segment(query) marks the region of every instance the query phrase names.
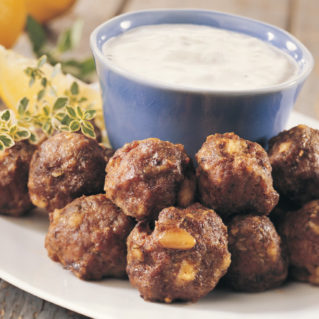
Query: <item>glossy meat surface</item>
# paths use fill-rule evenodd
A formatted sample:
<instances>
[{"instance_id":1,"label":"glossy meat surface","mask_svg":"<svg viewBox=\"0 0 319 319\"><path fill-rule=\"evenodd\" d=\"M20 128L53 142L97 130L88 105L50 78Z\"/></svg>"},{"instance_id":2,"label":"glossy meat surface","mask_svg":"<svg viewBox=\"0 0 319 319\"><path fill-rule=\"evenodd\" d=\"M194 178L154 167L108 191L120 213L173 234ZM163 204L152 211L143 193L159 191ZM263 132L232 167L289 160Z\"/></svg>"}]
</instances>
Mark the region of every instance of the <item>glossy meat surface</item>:
<instances>
[{"instance_id":1,"label":"glossy meat surface","mask_svg":"<svg viewBox=\"0 0 319 319\"><path fill-rule=\"evenodd\" d=\"M279 196L273 187L273 182L271 174L271 166L266 152L259 144L242 139L233 133L227 133L223 134L209 135L196 156L198 164L197 173L199 193L203 204L216 210L223 218L233 214L250 212L261 215L268 215L278 201Z\"/></svg>"},{"instance_id":2,"label":"glossy meat surface","mask_svg":"<svg viewBox=\"0 0 319 319\"><path fill-rule=\"evenodd\" d=\"M77 276L82 279L91 280L97 280L103 277L126 277L126 239L135 224L132 219L123 214L124 213L102 194L87 197L83 196L75 200L62 209L57 209L52 213L50 213L50 226L46 237L45 244L49 257L55 261L59 262L66 268L70 270Z\"/></svg>"},{"instance_id":3,"label":"glossy meat surface","mask_svg":"<svg viewBox=\"0 0 319 319\"><path fill-rule=\"evenodd\" d=\"M232 257L231 265L226 276L228 282L235 290L255 292L256 291L262 291L280 286L286 278L288 271L288 263L286 251L278 234L274 226L267 216L263 216L246 215L242 216L235 216L228 226L229 240L229 247Z\"/></svg>"},{"instance_id":4,"label":"glossy meat surface","mask_svg":"<svg viewBox=\"0 0 319 319\"><path fill-rule=\"evenodd\" d=\"M174 205L185 207L193 202L196 185L194 170L191 160L186 154L182 145L163 141L156 138L149 138L149 139L138 141L134 141L125 145L120 149L116 151L106 167L106 173L105 186L106 196L122 209L124 213L139 220L156 218L158 214L163 208Z\"/></svg>"},{"instance_id":5,"label":"glossy meat surface","mask_svg":"<svg viewBox=\"0 0 319 319\"><path fill-rule=\"evenodd\" d=\"M280 230L281 235L287 246L290 264L291 273L294 278L300 281L309 282L316 285L319 285L319 199L306 204L300 209L295 211L291 211L286 214Z\"/></svg>"},{"instance_id":6,"label":"glossy meat surface","mask_svg":"<svg viewBox=\"0 0 319 319\"><path fill-rule=\"evenodd\" d=\"M269 141L269 156L273 171L274 184L279 193L294 202L300 205L314 199L319 199L319 130L313 129L304 125L300 125L283 132Z\"/></svg>"},{"instance_id":7,"label":"glossy meat surface","mask_svg":"<svg viewBox=\"0 0 319 319\"><path fill-rule=\"evenodd\" d=\"M51 137L42 143L34 154L31 162L29 179L28 184L30 195L33 204L41 208L45 208L49 211L63 207L74 199L83 195L97 194L102 192L105 175L106 158L104 149L94 140L86 137L80 134L62 132Z\"/></svg>"},{"instance_id":8,"label":"glossy meat surface","mask_svg":"<svg viewBox=\"0 0 319 319\"><path fill-rule=\"evenodd\" d=\"M27 186L30 164L32 156L36 148L27 142L17 142L15 146L0 153L0 213L14 216L18 216L23 214L30 210L33 206L30 200Z\"/></svg>"},{"instance_id":9,"label":"glossy meat surface","mask_svg":"<svg viewBox=\"0 0 319 319\"><path fill-rule=\"evenodd\" d=\"M128 237L128 259L127 271L131 284L137 288L144 299L169 303L175 300L194 301L205 295L215 287L221 277L225 274L230 263L230 256L227 246L227 229L218 215L213 211L197 203L185 209L170 207L162 210L154 228L146 221L139 222Z\"/></svg>"}]
</instances>

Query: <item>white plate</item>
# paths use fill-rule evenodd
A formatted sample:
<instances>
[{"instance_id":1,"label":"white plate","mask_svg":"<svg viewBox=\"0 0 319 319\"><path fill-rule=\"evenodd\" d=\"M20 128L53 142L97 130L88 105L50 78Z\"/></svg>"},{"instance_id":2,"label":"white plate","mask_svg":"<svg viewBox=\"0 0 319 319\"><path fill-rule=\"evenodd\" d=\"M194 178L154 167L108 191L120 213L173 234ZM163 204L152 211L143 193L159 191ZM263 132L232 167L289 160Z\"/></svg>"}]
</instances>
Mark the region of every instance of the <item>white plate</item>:
<instances>
[{"instance_id":1,"label":"white plate","mask_svg":"<svg viewBox=\"0 0 319 319\"><path fill-rule=\"evenodd\" d=\"M138 291L129 285L129 281L121 280L106 280L99 282L86 282L78 279L69 272L65 270L57 263L52 262L47 256L44 247L44 239L48 224L47 217L34 213L33 215L21 218L0 217L0 277L14 285L32 294L69 309L94 318L111 318L140 319L145 318L160 319L165 318L184 319L221 318L225 319L244 318L319 318L319 288L299 283L289 283L278 289L257 294L236 293L217 289L195 304L174 304L168 305L146 302L140 297ZM289 127L302 123L319 129L319 122L294 111L289 122Z\"/></svg>"}]
</instances>

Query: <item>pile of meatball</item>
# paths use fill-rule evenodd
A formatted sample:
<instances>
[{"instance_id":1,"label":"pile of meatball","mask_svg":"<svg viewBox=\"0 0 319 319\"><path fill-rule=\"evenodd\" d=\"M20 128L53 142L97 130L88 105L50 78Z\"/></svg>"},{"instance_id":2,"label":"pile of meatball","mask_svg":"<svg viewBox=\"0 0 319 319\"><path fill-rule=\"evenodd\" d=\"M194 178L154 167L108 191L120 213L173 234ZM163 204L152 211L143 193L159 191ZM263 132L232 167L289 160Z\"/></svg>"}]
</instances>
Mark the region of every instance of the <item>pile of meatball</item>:
<instances>
[{"instance_id":1,"label":"pile of meatball","mask_svg":"<svg viewBox=\"0 0 319 319\"><path fill-rule=\"evenodd\" d=\"M215 134L208 137L196 155L197 169L185 151L183 146L154 138L130 142L114 152L104 147L94 140L77 133L58 133L42 142L37 148L23 141L0 154L0 213L19 217L36 206L49 211L50 224L44 244L51 259L60 263L78 277L87 280L99 280L104 277L127 278L145 300L169 303L176 301L195 301L212 291L219 282L239 291L257 292L277 287L285 282L288 275L297 280L319 285L319 130L300 125L278 135L270 140L268 153L258 144L241 138L233 133Z\"/></svg>"}]
</instances>

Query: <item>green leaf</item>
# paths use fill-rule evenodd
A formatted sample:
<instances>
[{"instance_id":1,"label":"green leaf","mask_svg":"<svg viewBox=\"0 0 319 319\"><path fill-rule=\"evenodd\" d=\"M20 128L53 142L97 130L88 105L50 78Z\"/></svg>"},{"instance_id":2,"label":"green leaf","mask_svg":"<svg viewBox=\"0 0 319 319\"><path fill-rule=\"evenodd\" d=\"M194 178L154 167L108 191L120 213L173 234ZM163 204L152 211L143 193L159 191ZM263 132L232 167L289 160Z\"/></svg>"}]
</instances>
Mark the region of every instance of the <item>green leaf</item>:
<instances>
[{"instance_id":1,"label":"green leaf","mask_svg":"<svg viewBox=\"0 0 319 319\"><path fill-rule=\"evenodd\" d=\"M76 113L74 109L70 106L66 106L66 109L69 116L74 119L76 118Z\"/></svg>"},{"instance_id":2,"label":"green leaf","mask_svg":"<svg viewBox=\"0 0 319 319\"><path fill-rule=\"evenodd\" d=\"M56 111L61 109L66 106L67 102L68 102L68 98L64 97L61 97L57 98L55 102L53 107L53 111Z\"/></svg>"},{"instance_id":3,"label":"green leaf","mask_svg":"<svg viewBox=\"0 0 319 319\"><path fill-rule=\"evenodd\" d=\"M59 130L62 131L69 132L70 130L69 131L69 126L63 125L59 127Z\"/></svg>"},{"instance_id":4,"label":"green leaf","mask_svg":"<svg viewBox=\"0 0 319 319\"><path fill-rule=\"evenodd\" d=\"M70 89L72 95L77 95L79 92L79 87L77 82L75 81L74 81L71 86Z\"/></svg>"},{"instance_id":5,"label":"green leaf","mask_svg":"<svg viewBox=\"0 0 319 319\"><path fill-rule=\"evenodd\" d=\"M47 79L45 76L43 79L42 77L41 84L44 88L46 88L47 84Z\"/></svg>"},{"instance_id":6,"label":"green leaf","mask_svg":"<svg viewBox=\"0 0 319 319\"><path fill-rule=\"evenodd\" d=\"M39 101L44 97L46 90L44 89L42 89L38 92L37 97L37 101Z\"/></svg>"},{"instance_id":7,"label":"green leaf","mask_svg":"<svg viewBox=\"0 0 319 319\"><path fill-rule=\"evenodd\" d=\"M26 111L27 107L29 103L29 99L25 97L23 98L19 101L18 112L19 115L23 115Z\"/></svg>"},{"instance_id":8,"label":"green leaf","mask_svg":"<svg viewBox=\"0 0 319 319\"><path fill-rule=\"evenodd\" d=\"M72 74L79 79L84 80L86 80L88 76L96 70L95 65L94 59L91 57L84 60L80 61L72 59L68 60L62 62L62 68L65 73L69 73Z\"/></svg>"},{"instance_id":9,"label":"green leaf","mask_svg":"<svg viewBox=\"0 0 319 319\"><path fill-rule=\"evenodd\" d=\"M48 106L44 106L43 109L43 111L46 117L47 116L48 117L50 113L49 107Z\"/></svg>"},{"instance_id":10,"label":"green leaf","mask_svg":"<svg viewBox=\"0 0 319 319\"><path fill-rule=\"evenodd\" d=\"M52 131L52 126L50 121L46 121L43 126L43 130L47 135L51 135Z\"/></svg>"},{"instance_id":11,"label":"green leaf","mask_svg":"<svg viewBox=\"0 0 319 319\"><path fill-rule=\"evenodd\" d=\"M9 129L5 127L1 127L0 125L0 134L6 134L6 133L10 135L10 129Z\"/></svg>"},{"instance_id":12,"label":"green leaf","mask_svg":"<svg viewBox=\"0 0 319 319\"><path fill-rule=\"evenodd\" d=\"M35 117L33 120L33 123L35 127L39 127L42 128L43 126L43 122L42 118Z\"/></svg>"},{"instance_id":13,"label":"green leaf","mask_svg":"<svg viewBox=\"0 0 319 319\"><path fill-rule=\"evenodd\" d=\"M54 115L55 119L56 119L60 122L64 120L62 119L66 118L64 117L67 116L67 113L66 113L62 111L63 112L59 112Z\"/></svg>"},{"instance_id":14,"label":"green leaf","mask_svg":"<svg viewBox=\"0 0 319 319\"><path fill-rule=\"evenodd\" d=\"M18 140L22 140L30 138L31 134L29 130L24 129L20 129L16 132L15 137L15 139Z\"/></svg>"},{"instance_id":15,"label":"green leaf","mask_svg":"<svg viewBox=\"0 0 319 319\"><path fill-rule=\"evenodd\" d=\"M34 119L30 116L26 116L24 117L23 118L23 123L27 123L32 121Z\"/></svg>"},{"instance_id":16,"label":"green leaf","mask_svg":"<svg viewBox=\"0 0 319 319\"><path fill-rule=\"evenodd\" d=\"M36 144L38 140L38 136L37 138L36 134L32 133L31 134L29 139L31 143Z\"/></svg>"},{"instance_id":17,"label":"green leaf","mask_svg":"<svg viewBox=\"0 0 319 319\"><path fill-rule=\"evenodd\" d=\"M44 28L34 19L30 16L28 16L27 19L26 26L26 30L28 34L32 44L33 50L36 55L41 55L41 51L44 46L46 42L46 36Z\"/></svg>"},{"instance_id":18,"label":"green leaf","mask_svg":"<svg viewBox=\"0 0 319 319\"><path fill-rule=\"evenodd\" d=\"M66 115L61 122L62 125L69 126L69 125L72 121L72 118L69 117L69 115Z\"/></svg>"},{"instance_id":19,"label":"green leaf","mask_svg":"<svg viewBox=\"0 0 319 319\"><path fill-rule=\"evenodd\" d=\"M80 74L82 77L90 74L96 70L95 63L93 56L82 61L80 65Z\"/></svg>"},{"instance_id":20,"label":"green leaf","mask_svg":"<svg viewBox=\"0 0 319 319\"><path fill-rule=\"evenodd\" d=\"M46 55L42 55L38 61L37 64L37 68L41 68L47 61L47 59Z\"/></svg>"},{"instance_id":21,"label":"green leaf","mask_svg":"<svg viewBox=\"0 0 319 319\"><path fill-rule=\"evenodd\" d=\"M83 119L83 114L84 116L82 109L81 110L80 106L77 106L76 108L77 114L79 118Z\"/></svg>"},{"instance_id":22,"label":"green leaf","mask_svg":"<svg viewBox=\"0 0 319 319\"><path fill-rule=\"evenodd\" d=\"M15 145L15 143L13 139L7 134L1 134L0 136L0 140L6 148L9 148Z\"/></svg>"},{"instance_id":23,"label":"green leaf","mask_svg":"<svg viewBox=\"0 0 319 319\"><path fill-rule=\"evenodd\" d=\"M72 48L71 39L71 33L70 29L68 29L59 36L58 41L58 50L62 53L67 51L71 49Z\"/></svg>"},{"instance_id":24,"label":"green leaf","mask_svg":"<svg viewBox=\"0 0 319 319\"><path fill-rule=\"evenodd\" d=\"M0 151L4 151L5 149L5 147L1 140L0 141Z\"/></svg>"},{"instance_id":25,"label":"green leaf","mask_svg":"<svg viewBox=\"0 0 319 319\"><path fill-rule=\"evenodd\" d=\"M92 138L96 138L96 136L94 130L92 130L83 125L83 124L82 122L81 129L82 133L86 136Z\"/></svg>"},{"instance_id":26,"label":"green leaf","mask_svg":"<svg viewBox=\"0 0 319 319\"><path fill-rule=\"evenodd\" d=\"M92 120L96 115L96 110L89 110L85 111L84 115L84 119L87 120Z\"/></svg>"},{"instance_id":27,"label":"green leaf","mask_svg":"<svg viewBox=\"0 0 319 319\"><path fill-rule=\"evenodd\" d=\"M2 115L0 116L1 120L2 120L6 122L10 121L11 115L11 114L10 110L7 109L5 110L4 111L0 113Z\"/></svg>"},{"instance_id":28,"label":"green leaf","mask_svg":"<svg viewBox=\"0 0 319 319\"><path fill-rule=\"evenodd\" d=\"M28 67L24 69L24 73L28 76L31 76L32 70L32 68L30 67Z\"/></svg>"},{"instance_id":29,"label":"green leaf","mask_svg":"<svg viewBox=\"0 0 319 319\"><path fill-rule=\"evenodd\" d=\"M74 120L70 123L69 128L71 132L75 132L79 130L81 126L79 122L80 121Z\"/></svg>"},{"instance_id":30,"label":"green leaf","mask_svg":"<svg viewBox=\"0 0 319 319\"><path fill-rule=\"evenodd\" d=\"M87 97L81 97L78 102L78 103L82 103L88 100Z\"/></svg>"},{"instance_id":31,"label":"green leaf","mask_svg":"<svg viewBox=\"0 0 319 319\"><path fill-rule=\"evenodd\" d=\"M13 136L14 135L17 128L17 127L18 126L15 125L11 126L9 132L8 132L10 136Z\"/></svg>"},{"instance_id":32,"label":"green leaf","mask_svg":"<svg viewBox=\"0 0 319 319\"><path fill-rule=\"evenodd\" d=\"M83 120L82 123L85 127L89 129L94 131L94 127L91 122L87 121L88 120Z\"/></svg>"},{"instance_id":33,"label":"green leaf","mask_svg":"<svg viewBox=\"0 0 319 319\"><path fill-rule=\"evenodd\" d=\"M72 49L76 47L78 44L81 38L82 31L83 25L83 21L81 20L77 20L73 25L59 36L58 41L58 50L62 53L63 53Z\"/></svg>"}]
</instances>

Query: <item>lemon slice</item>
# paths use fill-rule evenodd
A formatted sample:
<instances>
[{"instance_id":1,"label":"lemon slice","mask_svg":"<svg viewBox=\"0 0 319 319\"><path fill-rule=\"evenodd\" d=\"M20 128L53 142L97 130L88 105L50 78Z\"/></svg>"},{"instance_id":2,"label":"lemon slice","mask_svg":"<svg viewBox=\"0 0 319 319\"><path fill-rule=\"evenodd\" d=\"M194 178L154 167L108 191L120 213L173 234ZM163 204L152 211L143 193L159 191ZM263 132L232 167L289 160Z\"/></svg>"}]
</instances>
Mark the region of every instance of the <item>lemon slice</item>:
<instances>
[{"instance_id":1,"label":"lemon slice","mask_svg":"<svg viewBox=\"0 0 319 319\"><path fill-rule=\"evenodd\" d=\"M9 108L16 112L18 104L21 98L26 97L30 100L29 106L32 111L32 106L36 104L37 98L37 94L41 88L41 84L37 80L31 88L29 85L29 78L23 71L28 67L35 67L38 60L27 58L11 50L6 49L0 45L0 97L8 108ZM61 72L56 75L52 80L51 77L53 71L53 67L47 63L40 68L42 69L48 79L50 79L56 91L58 96L64 95L65 90L70 88L71 84L75 81L79 84L80 96L86 96L88 105L89 104L93 103L100 114L102 109L102 103L99 90L79 80L68 74L66 75ZM49 104L54 103L56 97L47 94L45 99ZM103 121L99 115L96 122L100 129L105 130Z\"/></svg>"},{"instance_id":2,"label":"lemon slice","mask_svg":"<svg viewBox=\"0 0 319 319\"><path fill-rule=\"evenodd\" d=\"M27 11L26 13L26 5L25 0L0 0L0 13L1 11L0 20L0 44L1 44L7 47L11 47L16 41L18 37L21 33L25 25Z\"/></svg>"},{"instance_id":3,"label":"lemon slice","mask_svg":"<svg viewBox=\"0 0 319 319\"><path fill-rule=\"evenodd\" d=\"M26 4L28 12L31 16L41 23L43 23L48 21L64 13L72 7L72 6L75 2L75 0L53 0L55 1L49 0L26 0Z\"/></svg>"}]
</instances>

